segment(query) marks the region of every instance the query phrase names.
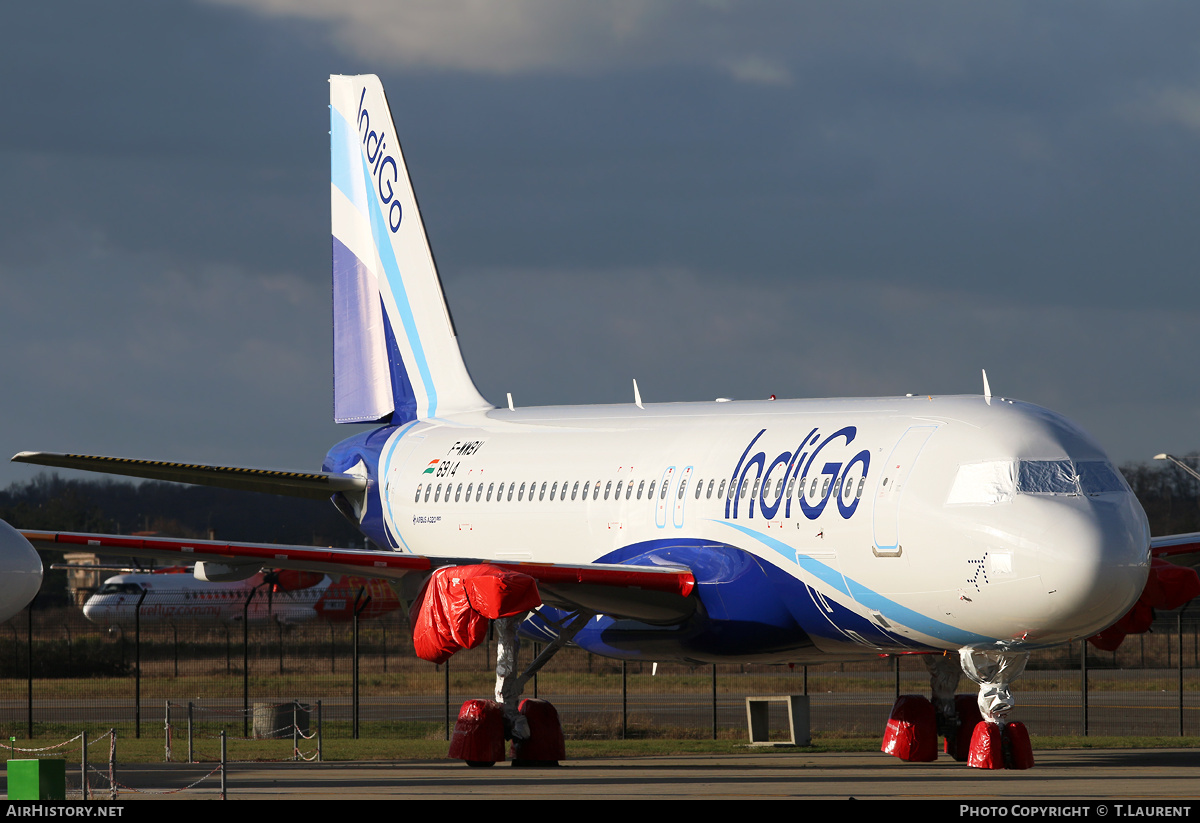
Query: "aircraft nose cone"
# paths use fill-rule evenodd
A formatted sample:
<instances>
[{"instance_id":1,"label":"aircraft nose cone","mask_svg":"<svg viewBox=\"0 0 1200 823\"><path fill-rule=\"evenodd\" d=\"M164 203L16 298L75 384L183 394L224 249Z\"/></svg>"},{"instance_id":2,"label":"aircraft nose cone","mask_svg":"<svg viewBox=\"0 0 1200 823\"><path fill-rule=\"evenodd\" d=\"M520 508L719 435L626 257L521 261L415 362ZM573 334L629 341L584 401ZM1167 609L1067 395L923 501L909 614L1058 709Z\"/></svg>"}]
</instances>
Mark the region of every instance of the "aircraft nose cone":
<instances>
[{"instance_id":1,"label":"aircraft nose cone","mask_svg":"<svg viewBox=\"0 0 1200 823\"><path fill-rule=\"evenodd\" d=\"M1053 525L1044 536L1041 573L1053 614L1047 616L1056 633L1069 637L1088 637L1102 631L1127 613L1143 591L1149 570L1149 531L1141 508L1089 501L1087 506L1064 508L1055 516Z\"/></svg>"},{"instance_id":2,"label":"aircraft nose cone","mask_svg":"<svg viewBox=\"0 0 1200 823\"><path fill-rule=\"evenodd\" d=\"M43 569L40 557L30 543L8 523L0 521L0 623L7 620L21 611L36 595L41 586Z\"/></svg>"}]
</instances>

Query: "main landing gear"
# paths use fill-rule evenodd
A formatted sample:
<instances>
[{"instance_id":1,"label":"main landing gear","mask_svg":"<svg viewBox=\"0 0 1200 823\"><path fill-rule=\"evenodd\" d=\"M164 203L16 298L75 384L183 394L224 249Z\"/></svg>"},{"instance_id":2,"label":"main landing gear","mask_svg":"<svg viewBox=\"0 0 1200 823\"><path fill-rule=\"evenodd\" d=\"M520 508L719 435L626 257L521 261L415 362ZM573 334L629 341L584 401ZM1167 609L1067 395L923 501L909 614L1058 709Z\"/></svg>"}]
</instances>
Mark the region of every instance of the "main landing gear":
<instances>
[{"instance_id":1,"label":"main landing gear","mask_svg":"<svg viewBox=\"0 0 1200 823\"><path fill-rule=\"evenodd\" d=\"M1029 735L1023 724L1006 720L1015 703L1008 685L1023 672L1029 653L962 648L957 657L952 654L924 658L931 678L932 701L917 695L901 695L893 706L881 750L907 761L932 761L937 759L937 737L943 736L945 752L973 767L988 769L1028 769L1034 764ZM964 673L979 686L978 699L955 693L959 679Z\"/></svg>"},{"instance_id":2,"label":"main landing gear","mask_svg":"<svg viewBox=\"0 0 1200 823\"><path fill-rule=\"evenodd\" d=\"M512 766L557 765L565 756L565 745L561 724L554 706L546 701L519 697L528 682L595 614L580 610L559 621L550 621L542 614L542 620L555 628L557 636L521 674L517 675L520 640L517 630L528 613L494 620L493 625L498 636L495 700L468 700L462 705L451 740L448 757L463 760L472 767L489 767L505 759L505 740L512 739Z\"/></svg>"}]
</instances>

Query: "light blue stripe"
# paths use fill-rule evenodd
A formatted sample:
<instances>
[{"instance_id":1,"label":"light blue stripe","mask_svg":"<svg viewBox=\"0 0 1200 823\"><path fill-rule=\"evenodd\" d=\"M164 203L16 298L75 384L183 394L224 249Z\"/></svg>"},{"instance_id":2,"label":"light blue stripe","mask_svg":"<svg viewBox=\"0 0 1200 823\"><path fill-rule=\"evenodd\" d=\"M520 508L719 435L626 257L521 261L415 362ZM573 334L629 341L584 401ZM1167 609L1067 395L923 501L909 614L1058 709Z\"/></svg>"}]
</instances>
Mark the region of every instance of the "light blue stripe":
<instances>
[{"instance_id":1,"label":"light blue stripe","mask_svg":"<svg viewBox=\"0 0 1200 823\"><path fill-rule=\"evenodd\" d=\"M365 217L365 204L363 200L361 186L356 198L350 158L357 154L356 147L352 148L349 124L341 114L331 106L331 182Z\"/></svg>"},{"instance_id":2,"label":"light blue stripe","mask_svg":"<svg viewBox=\"0 0 1200 823\"><path fill-rule=\"evenodd\" d=\"M427 407L422 414L418 403L417 418L430 418L436 415L437 396L431 373L417 330L412 310L390 240L389 228L382 215L377 198L373 194L368 199L373 240L384 267L386 277L392 289L407 339L413 353L427 399ZM364 158L362 164L363 180L371 180L370 173Z\"/></svg>"},{"instance_id":3,"label":"light blue stripe","mask_svg":"<svg viewBox=\"0 0 1200 823\"><path fill-rule=\"evenodd\" d=\"M780 541L740 525L720 520L714 520L752 537L822 581L849 596L866 608L879 612L885 619L906 626L929 636L963 646L980 643L995 643L996 639L963 630L921 614L869 589L832 568L810 557L798 553L795 549Z\"/></svg>"}]
</instances>

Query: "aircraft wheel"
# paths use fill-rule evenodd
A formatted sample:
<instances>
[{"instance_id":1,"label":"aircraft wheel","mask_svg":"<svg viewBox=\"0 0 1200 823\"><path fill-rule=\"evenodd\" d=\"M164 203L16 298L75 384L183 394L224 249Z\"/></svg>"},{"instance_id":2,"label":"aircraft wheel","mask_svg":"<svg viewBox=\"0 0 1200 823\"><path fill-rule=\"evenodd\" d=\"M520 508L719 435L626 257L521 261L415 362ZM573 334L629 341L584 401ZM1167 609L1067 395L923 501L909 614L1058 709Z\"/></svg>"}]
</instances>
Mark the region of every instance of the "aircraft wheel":
<instances>
[{"instance_id":1,"label":"aircraft wheel","mask_svg":"<svg viewBox=\"0 0 1200 823\"><path fill-rule=\"evenodd\" d=\"M478 768L483 768L495 766L495 761L481 761L467 760L466 763L469 767Z\"/></svg>"}]
</instances>

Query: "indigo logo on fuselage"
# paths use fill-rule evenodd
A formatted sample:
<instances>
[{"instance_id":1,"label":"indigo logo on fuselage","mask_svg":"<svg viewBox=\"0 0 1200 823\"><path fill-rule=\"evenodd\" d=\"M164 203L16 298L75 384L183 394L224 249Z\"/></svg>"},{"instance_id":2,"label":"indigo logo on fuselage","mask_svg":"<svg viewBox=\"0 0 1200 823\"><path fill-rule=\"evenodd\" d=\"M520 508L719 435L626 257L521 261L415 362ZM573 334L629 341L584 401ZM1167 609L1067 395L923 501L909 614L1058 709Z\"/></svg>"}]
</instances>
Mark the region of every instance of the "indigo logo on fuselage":
<instances>
[{"instance_id":1,"label":"indigo logo on fuselage","mask_svg":"<svg viewBox=\"0 0 1200 823\"><path fill-rule=\"evenodd\" d=\"M382 203L387 208L389 229L393 234L398 230L402 217L402 208L393 186L398 182L398 163L390 153L385 153L386 143L386 132L377 133L370 128L371 116L365 106L365 86L359 104L357 124L369 170Z\"/></svg>"},{"instance_id":2,"label":"indigo logo on fuselage","mask_svg":"<svg viewBox=\"0 0 1200 823\"><path fill-rule=\"evenodd\" d=\"M762 517L769 520L780 516L791 517L793 502L806 519L815 520L834 502L842 519L849 519L855 512L864 489L870 463L870 453L866 448L848 457L850 447L857 434L856 426L846 426L826 436L816 426L791 450L785 450L769 460L766 449L750 454L767 429L762 429L749 442L733 470L726 498L725 519Z\"/></svg>"}]
</instances>

